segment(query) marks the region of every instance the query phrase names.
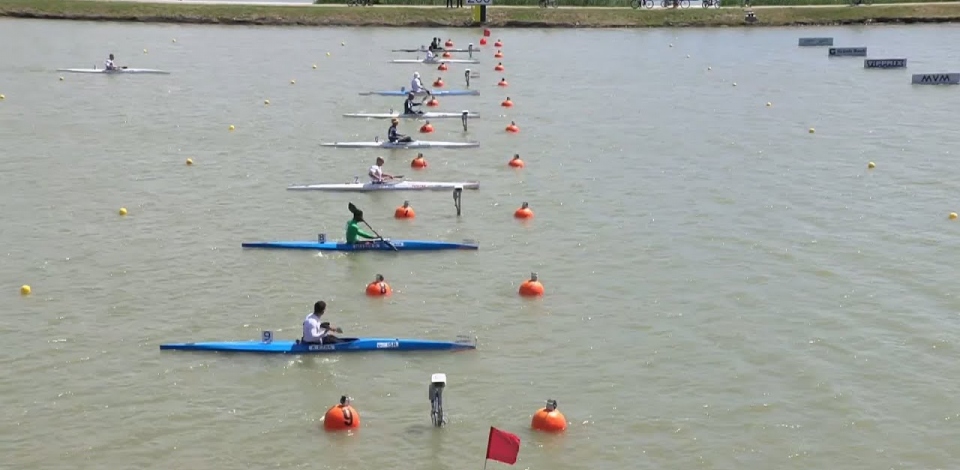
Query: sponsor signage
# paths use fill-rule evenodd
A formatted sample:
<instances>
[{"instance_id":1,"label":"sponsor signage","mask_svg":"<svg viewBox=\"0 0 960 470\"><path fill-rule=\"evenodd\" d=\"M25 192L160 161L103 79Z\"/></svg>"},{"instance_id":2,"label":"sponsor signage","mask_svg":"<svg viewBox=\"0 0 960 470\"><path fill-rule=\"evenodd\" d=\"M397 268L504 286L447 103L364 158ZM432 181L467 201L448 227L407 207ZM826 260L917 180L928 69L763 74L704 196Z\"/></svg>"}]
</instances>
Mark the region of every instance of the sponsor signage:
<instances>
[{"instance_id":1,"label":"sponsor signage","mask_svg":"<svg viewBox=\"0 0 960 470\"><path fill-rule=\"evenodd\" d=\"M833 46L833 38L827 38L799 38L798 46L803 47L831 46Z\"/></svg>"},{"instance_id":2,"label":"sponsor signage","mask_svg":"<svg viewBox=\"0 0 960 470\"><path fill-rule=\"evenodd\" d=\"M828 54L831 57L853 57L857 56L864 57L867 55L867 47L830 47Z\"/></svg>"},{"instance_id":3,"label":"sponsor signage","mask_svg":"<svg viewBox=\"0 0 960 470\"><path fill-rule=\"evenodd\" d=\"M907 68L907 59L866 59L864 62L864 68L892 69L895 68Z\"/></svg>"},{"instance_id":4,"label":"sponsor signage","mask_svg":"<svg viewBox=\"0 0 960 470\"><path fill-rule=\"evenodd\" d=\"M932 74L912 74L912 84L923 85L956 85L960 84L960 73L936 73Z\"/></svg>"},{"instance_id":5,"label":"sponsor signage","mask_svg":"<svg viewBox=\"0 0 960 470\"><path fill-rule=\"evenodd\" d=\"M465 0L465 4L467 5L478 6L489 6L493 5L493 0Z\"/></svg>"}]
</instances>

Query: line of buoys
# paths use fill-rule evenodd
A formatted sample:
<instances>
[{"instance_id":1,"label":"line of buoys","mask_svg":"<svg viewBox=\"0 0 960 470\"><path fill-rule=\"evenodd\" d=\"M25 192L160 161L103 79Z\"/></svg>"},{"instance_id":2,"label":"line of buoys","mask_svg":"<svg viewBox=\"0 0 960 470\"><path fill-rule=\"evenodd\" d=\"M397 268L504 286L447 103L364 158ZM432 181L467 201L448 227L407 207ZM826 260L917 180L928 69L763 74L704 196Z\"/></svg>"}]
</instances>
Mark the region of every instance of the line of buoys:
<instances>
[{"instance_id":1,"label":"line of buoys","mask_svg":"<svg viewBox=\"0 0 960 470\"><path fill-rule=\"evenodd\" d=\"M533 211L529 208L529 204L527 202L523 202L520 208L517 209L514 213L514 217L520 219L529 219L534 217Z\"/></svg>"},{"instance_id":2,"label":"line of buoys","mask_svg":"<svg viewBox=\"0 0 960 470\"><path fill-rule=\"evenodd\" d=\"M417 157L414 158L411 162L411 168L418 169L422 169L427 168L428 164L422 153L418 153Z\"/></svg>"},{"instance_id":3,"label":"line of buoys","mask_svg":"<svg viewBox=\"0 0 960 470\"><path fill-rule=\"evenodd\" d=\"M127 209L123 207L121 207L118 212L119 215L122 216L126 216L128 213Z\"/></svg>"},{"instance_id":4,"label":"line of buoys","mask_svg":"<svg viewBox=\"0 0 960 470\"><path fill-rule=\"evenodd\" d=\"M494 47L501 48L503 47L503 44L501 40L499 39L494 43Z\"/></svg>"},{"instance_id":5,"label":"line of buoys","mask_svg":"<svg viewBox=\"0 0 960 470\"><path fill-rule=\"evenodd\" d=\"M437 70L440 71L447 71L448 69L448 65L447 67L446 63L442 63L438 66Z\"/></svg>"},{"instance_id":6,"label":"line of buoys","mask_svg":"<svg viewBox=\"0 0 960 470\"><path fill-rule=\"evenodd\" d=\"M453 56L448 52L444 52L442 55L443 58L450 58Z\"/></svg>"},{"instance_id":7,"label":"line of buoys","mask_svg":"<svg viewBox=\"0 0 960 470\"><path fill-rule=\"evenodd\" d=\"M228 129L229 131L233 131L235 130L235 126L233 125L229 125Z\"/></svg>"},{"instance_id":8,"label":"line of buoys","mask_svg":"<svg viewBox=\"0 0 960 470\"><path fill-rule=\"evenodd\" d=\"M480 45L483 46L487 45L487 41L486 37L482 37L479 42Z\"/></svg>"},{"instance_id":9,"label":"line of buoys","mask_svg":"<svg viewBox=\"0 0 960 470\"><path fill-rule=\"evenodd\" d=\"M186 161L186 165L191 166L189 165L193 165L194 162L193 162L192 158L187 158Z\"/></svg>"},{"instance_id":10,"label":"line of buoys","mask_svg":"<svg viewBox=\"0 0 960 470\"><path fill-rule=\"evenodd\" d=\"M398 219L413 219L416 215L412 207L410 206L409 201L404 201L403 205L397 208L395 211L394 217Z\"/></svg>"},{"instance_id":11,"label":"line of buoys","mask_svg":"<svg viewBox=\"0 0 960 470\"><path fill-rule=\"evenodd\" d=\"M454 41L453 43L452 39L448 39L445 43L445 47L450 48L452 48L454 45Z\"/></svg>"},{"instance_id":12,"label":"line of buoys","mask_svg":"<svg viewBox=\"0 0 960 470\"><path fill-rule=\"evenodd\" d=\"M388 296L392 294L392 288L386 283L383 275L377 274L374 281L368 284L365 289L366 296Z\"/></svg>"},{"instance_id":13,"label":"line of buoys","mask_svg":"<svg viewBox=\"0 0 960 470\"><path fill-rule=\"evenodd\" d=\"M536 297L543 296L545 292L543 286L538 279L538 273L531 273L531 277L520 285L518 293L522 296L527 297Z\"/></svg>"},{"instance_id":14,"label":"line of buoys","mask_svg":"<svg viewBox=\"0 0 960 470\"><path fill-rule=\"evenodd\" d=\"M356 410L352 407L352 400L346 396L342 396L339 404L335 405L327 410L324 416L323 426L326 431L340 431L356 429L360 427L360 417Z\"/></svg>"},{"instance_id":15,"label":"line of buoys","mask_svg":"<svg viewBox=\"0 0 960 470\"><path fill-rule=\"evenodd\" d=\"M524 161L520 158L519 154L515 154L513 158L508 162L508 166L515 168L523 168L526 166L525 165Z\"/></svg>"}]
</instances>

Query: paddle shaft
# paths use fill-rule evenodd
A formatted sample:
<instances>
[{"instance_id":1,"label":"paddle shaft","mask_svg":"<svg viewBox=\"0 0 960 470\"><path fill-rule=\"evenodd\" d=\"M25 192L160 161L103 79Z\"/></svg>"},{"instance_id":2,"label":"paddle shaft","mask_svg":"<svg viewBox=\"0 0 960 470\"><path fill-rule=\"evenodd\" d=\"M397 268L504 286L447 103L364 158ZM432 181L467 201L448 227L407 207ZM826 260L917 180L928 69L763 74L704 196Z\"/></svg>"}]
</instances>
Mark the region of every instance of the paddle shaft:
<instances>
[{"instance_id":1,"label":"paddle shaft","mask_svg":"<svg viewBox=\"0 0 960 470\"><path fill-rule=\"evenodd\" d=\"M380 239L379 240L383 242L389 246L395 251L399 250L391 243L383 238L376 230L372 228L372 226L364 220L362 220L362 221L366 227L367 226L374 234L376 236Z\"/></svg>"}]
</instances>

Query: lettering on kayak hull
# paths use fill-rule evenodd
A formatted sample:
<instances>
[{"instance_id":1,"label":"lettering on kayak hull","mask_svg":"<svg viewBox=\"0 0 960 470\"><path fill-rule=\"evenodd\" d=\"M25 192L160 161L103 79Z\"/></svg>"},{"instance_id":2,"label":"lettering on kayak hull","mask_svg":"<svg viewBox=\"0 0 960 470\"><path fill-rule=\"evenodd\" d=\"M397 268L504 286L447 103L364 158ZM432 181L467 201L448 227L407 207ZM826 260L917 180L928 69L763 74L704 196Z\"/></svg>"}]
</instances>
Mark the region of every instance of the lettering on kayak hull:
<instances>
[{"instance_id":1,"label":"lettering on kayak hull","mask_svg":"<svg viewBox=\"0 0 960 470\"><path fill-rule=\"evenodd\" d=\"M821 37L823 38L799 38L798 42L798 46L803 47L833 46L833 38Z\"/></svg>"},{"instance_id":2,"label":"lettering on kayak hull","mask_svg":"<svg viewBox=\"0 0 960 470\"><path fill-rule=\"evenodd\" d=\"M307 349L310 351L316 351L333 350L335 349L334 345L327 345L317 344L315 345L309 345Z\"/></svg>"},{"instance_id":3,"label":"lettering on kayak hull","mask_svg":"<svg viewBox=\"0 0 960 470\"><path fill-rule=\"evenodd\" d=\"M892 69L897 68L907 68L907 59L864 59L864 68Z\"/></svg>"},{"instance_id":4,"label":"lettering on kayak hull","mask_svg":"<svg viewBox=\"0 0 960 470\"><path fill-rule=\"evenodd\" d=\"M828 51L828 57L865 57L867 54L867 47L857 47L837 48L831 47Z\"/></svg>"},{"instance_id":5,"label":"lettering on kayak hull","mask_svg":"<svg viewBox=\"0 0 960 470\"><path fill-rule=\"evenodd\" d=\"M937 74L916 74L912 75L912 84L919 85L956 85L960 84L960 73L941 73Z\"/></svg>"},{"instance_id":6,"label":"lettering on kayak hull","mask_svg":"<svg viewBox=\"0 0 960 470\"><path fill-rule=\"evenodd\" d=\"M399 342L377 342L376 344L376 348L379 349L390 349L399 348Z\"/></svg>"}]
</instances>

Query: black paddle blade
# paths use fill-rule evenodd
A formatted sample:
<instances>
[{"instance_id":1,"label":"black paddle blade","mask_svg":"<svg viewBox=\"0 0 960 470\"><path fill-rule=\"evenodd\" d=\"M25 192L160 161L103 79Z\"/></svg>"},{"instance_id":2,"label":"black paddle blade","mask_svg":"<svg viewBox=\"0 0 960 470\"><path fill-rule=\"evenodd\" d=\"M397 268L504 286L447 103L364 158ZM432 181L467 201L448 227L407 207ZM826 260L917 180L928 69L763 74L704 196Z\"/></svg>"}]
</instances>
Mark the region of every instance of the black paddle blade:
<instances>
[{"instance_id":1,"label":"black paddle blade","mask_svg":"<svg viewBox=\"0 0 960 470\"><path fill-rule=\"evenodd\" d=\"M363 212L356 207L351 201L349 204L348 202L348 208L353 215L356 220L363 220Z\"/></svg>"}]
</instances>

